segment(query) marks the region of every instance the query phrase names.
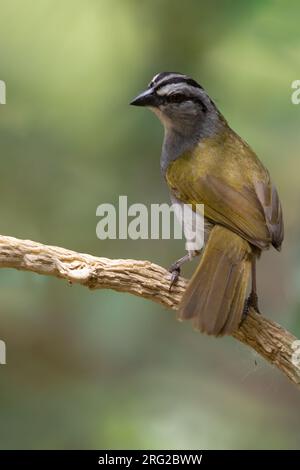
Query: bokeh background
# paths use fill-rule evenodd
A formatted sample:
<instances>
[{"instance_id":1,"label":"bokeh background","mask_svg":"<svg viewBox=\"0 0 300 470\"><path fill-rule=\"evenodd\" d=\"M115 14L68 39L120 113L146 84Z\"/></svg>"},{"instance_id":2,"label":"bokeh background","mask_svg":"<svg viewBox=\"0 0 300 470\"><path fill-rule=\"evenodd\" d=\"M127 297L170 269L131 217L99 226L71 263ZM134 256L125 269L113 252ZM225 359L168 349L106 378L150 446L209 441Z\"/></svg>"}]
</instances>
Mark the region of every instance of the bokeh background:
<instances>
[{"instance_id":1,"label":"bokeh background","mask_svg":"<svg viewBox=\"0 0 300 470\"><path fill-rule=\"evenodd\" d=\"M269 169L280 193L285 215L286 237L281 254L273 250L265 254L259 264L259 289L262 312L300 335L300 254L299 250L300 154L300 107L291 103L291 82L300 78L299 2L270 1L154 0L143 2L136 0L0 0L0 78L7 83L7 104L0 107L1 177L0 217L2 234L31 239L105 257L149 259L166 267L183 253L184 243L180 241L101 241L96 238L96 207L103 202L117 203L119 195L128 195L129 203L169 202L168 193L160 175L159 160L163 131L157 119L146 110L128 107L128 103L150 80L155 73L165 70L179 71L192 75L206 88L234 129L248 141ZM91 292L79 286L69 286L60 280L7 269L0 269L0 337L7 344L7 365L0 366L0 449L179 448L185 449L298 448L300 440L300 395L294 386L251 351L231 338L217 340L196 334L189 325L176 322L173 313L149 301L110 291ZM188 276L193 268L188 266L183 273Z\"/></svg>"}]
</instances>

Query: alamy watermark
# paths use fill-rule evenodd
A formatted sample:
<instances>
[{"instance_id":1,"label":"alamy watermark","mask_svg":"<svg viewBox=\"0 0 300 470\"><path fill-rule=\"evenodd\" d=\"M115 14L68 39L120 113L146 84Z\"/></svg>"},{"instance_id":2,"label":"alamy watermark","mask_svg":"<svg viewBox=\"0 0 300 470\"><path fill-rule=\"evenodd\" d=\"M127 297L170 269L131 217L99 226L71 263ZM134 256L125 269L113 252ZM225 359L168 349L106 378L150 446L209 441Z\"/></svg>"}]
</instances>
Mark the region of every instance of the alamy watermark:
<instances>
[{"instance_id":1,"label":"alamy watermark","mask_svg":"<svg viewBox=\"0 0 300 470\"><path fill-rule=\"evenodd\" d=\"M294 352L293 353L291 358L293 365L300 369L300 340L296 340L292 343L291 347Z\"/></svg>"},{"instance_id":2,"label":"alamy watermark","mask_svg":"<svg viewBox=\"0 0 300 470\"><path fill-rule=\"evenodd\" d=\"M292 103L296 105L300 104L300 80L294 80L291 85L291 87L294 91L292 92L291 99Z\"/></svg>"},{"instance_id":3,"label":"alamy watermark","mask_svg":"<svg viewBox=\"0 0 300 470\"><path fill-rule=\"evenodd\" d=\"M6 104L6 85L4 81L2 80L0 80L0 104Z\"/></svg>"},{"instance_id":4,"label":"alamy watermark","mask_svg":"<svg viewBox=\"0 0 300 470\"><path fill-rule=\"evenodd\" d=\"M0 340L0 365L5 365L6 363L6 343L2 340Z\"/></svg>"},{"instance_id":5,"label":"alamy watermark","mask_svg":"<svg viewBox=\"0 0 300 470\"><path fill-rule=\"evenodd\" d=\"M96 228L96 234L99 239L130 239L134 240L143 239L186 239L186 248L188 251L199 250L204 246L204 204L199 204L193 205L176 203L170 204L151 204L149 209L145 204L139 203L132 204L128 207L128 200L127 196L119 196L118 206L117 210L113 204L107 203L102 204L97 207L96 214L100 218Z\"/></svg>"}]
</instances>

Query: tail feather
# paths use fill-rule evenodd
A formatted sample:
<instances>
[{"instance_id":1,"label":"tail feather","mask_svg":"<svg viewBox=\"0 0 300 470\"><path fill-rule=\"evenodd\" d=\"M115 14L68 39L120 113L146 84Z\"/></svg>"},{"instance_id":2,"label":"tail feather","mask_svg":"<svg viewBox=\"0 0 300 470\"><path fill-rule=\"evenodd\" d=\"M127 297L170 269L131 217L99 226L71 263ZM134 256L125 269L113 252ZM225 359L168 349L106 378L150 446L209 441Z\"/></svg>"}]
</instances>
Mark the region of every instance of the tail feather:
<instances>
[{"instance_id":1,"label":"tail feather","mask_svg":"<svg viewBox=\"0 0 300 470\"><path fill-rule=\"evenodd\" d=\"M195 328L203 332L217 336L231 333L238 327L242 316L251 266L251 249L249 243L226 228L216 225L212 230L200 262L189 284L181 302L179 309L178 318L182 320L193 319L193 324Z\"/></svg>"},{"instance_id":2,"label":"tail feather","mask_svg":"<svg viewBox=\"0 0 300 470\"><path fill-rule=\"evenodd\" d=\"M230 312L222 329L219 334L221 336L226 334L230 334L239 327L241 320L245 303L246 291L248 283L249 273L246 273L245 277L242 269L236 277L238 280L232 302L230 308Z\"/></svg>"}]
</instances>

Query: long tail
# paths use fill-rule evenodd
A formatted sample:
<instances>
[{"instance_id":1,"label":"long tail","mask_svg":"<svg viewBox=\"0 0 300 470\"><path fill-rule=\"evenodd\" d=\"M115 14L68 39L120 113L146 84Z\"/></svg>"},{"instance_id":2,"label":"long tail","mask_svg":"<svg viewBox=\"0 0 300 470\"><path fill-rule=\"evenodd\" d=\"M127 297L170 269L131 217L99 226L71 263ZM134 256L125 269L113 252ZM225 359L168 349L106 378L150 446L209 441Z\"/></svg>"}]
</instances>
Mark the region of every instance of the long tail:
<instances>
[{"instance_id":1,"label":"long tail","mask_svg":"<svg viewBox=\"0 0 300 470\"><path fill-rule=\"evenodd\" d=\"M211 335L220 336L232 333L239 326L242 316L251 267L251 248L248 242L226 228L216 225L212 230L200 262L187 288L180 305L178 316L179 320L192 319L196 329Z\"/></svg>"}]
</instances>

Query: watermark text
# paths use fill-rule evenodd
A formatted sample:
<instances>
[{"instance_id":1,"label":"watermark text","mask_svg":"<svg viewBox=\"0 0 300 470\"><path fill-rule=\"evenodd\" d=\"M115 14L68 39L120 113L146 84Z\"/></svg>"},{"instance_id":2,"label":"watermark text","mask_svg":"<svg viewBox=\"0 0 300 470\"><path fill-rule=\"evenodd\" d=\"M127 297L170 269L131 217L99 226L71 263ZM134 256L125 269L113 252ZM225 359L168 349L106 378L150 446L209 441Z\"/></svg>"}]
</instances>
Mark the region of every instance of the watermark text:
<instances>
[{"instance_id":1,"label":"watermark text","mask_svg":"<svg viewBox=\"0 0 300 470\"><path fill-rule=\"evenodd\" d=\"M99 239L130 239L134 240L143 239L143 240L150 239L154 240L163 239L186 239L186 248L188 251L199 250L204 246L204 208L203 204L192 205L180 203L166 204L150 204L150 207L140 203L132 204L128 206L127 196L119 196L118 207L116 208L113 204L107 203L102 204L97 207L96 214L100 219L96 227L96 234Z\"/></svg>"},{"instance_id":2,"label":"watermark text","mask_svg":"<svg viewBox=\"0 0 300 470\"><path fill-rule=\"evenodd\" d=\"M0 365L5 365L6 363L6 343L2 340L0 340Z\"/></svg>"},{"instance_id":3,"label":"watermark text","mask_svg":"<svg viewBox=\"0 0 300 470\"><path fill-rule=\"evenodd\" d=\"M4 81L2 80L0 80L0 106L2 103L2 105L6 104L6 85Z\"/></svg>"},{"instance_id":4,"label":"watermark text","mask_svg":"<svg viewBox=\"0 0 300 470\"><path fill-rule=\"evenodd\" d=\"M291 96L291 100L294 105L296 105L300 104L300 80L294 80L291 85L291 88L295 90L296 91L293 91Z\"/></svg>"}]
</instances>

